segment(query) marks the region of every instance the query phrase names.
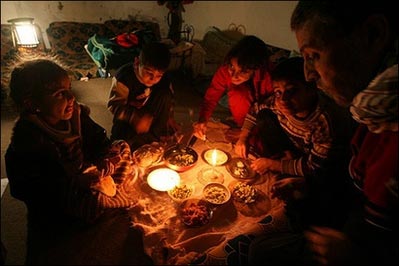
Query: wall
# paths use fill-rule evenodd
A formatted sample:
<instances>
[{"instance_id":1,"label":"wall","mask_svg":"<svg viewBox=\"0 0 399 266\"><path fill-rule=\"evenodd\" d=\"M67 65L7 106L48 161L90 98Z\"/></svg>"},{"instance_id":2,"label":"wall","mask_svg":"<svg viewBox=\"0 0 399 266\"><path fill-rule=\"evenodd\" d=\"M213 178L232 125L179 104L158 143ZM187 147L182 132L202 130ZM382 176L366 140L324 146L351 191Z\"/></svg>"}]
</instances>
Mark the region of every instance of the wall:
<instances>
[{"instance_id":1,"label":"wall","mask_svg":"<svg viewBox=\"0 0 399 266\"><path fill-rule=\"evenodd\" d=\"M201 39L209 27L215 26L221 29L227 29L231 23L245 25L246 33L256 35L269 44L288 49L297 49L295 37L291 31L289 25L290 16L295 6L298 1L195 1L190 4L184 5L185 10L183 14L184 24L190 24L195 27L195 39ZM1 24L7 23L8 19L20 17L33 17L36 23L41 29L47 45L45 30L52 21L61 21L102 22L109 19L126 19L131 16L141 20L151 20L159 23L162 37L166 37L168 29L167 22L168 9L164 6L159 6L156 0L151 1L1 1Z\"/></svg>"},{"instance_id":2,"label":"wall","mask_svg":"<svg viewBox=\"0 0 399 266\"><path fill-rule=\"evenodd\" d=\"M183 14L184 23L190 24L195 27L195 38L202 37L210 26L215 26L222 30L227 29L231 23L238 25L243 24L246 29L246 34L256 35L266 42L266 43L291 50L297 49L297 45L294 33L290 31L290 16L298 1L194 1L193 3L184 6L186 11Z\"/></svg>"}]
</instances>

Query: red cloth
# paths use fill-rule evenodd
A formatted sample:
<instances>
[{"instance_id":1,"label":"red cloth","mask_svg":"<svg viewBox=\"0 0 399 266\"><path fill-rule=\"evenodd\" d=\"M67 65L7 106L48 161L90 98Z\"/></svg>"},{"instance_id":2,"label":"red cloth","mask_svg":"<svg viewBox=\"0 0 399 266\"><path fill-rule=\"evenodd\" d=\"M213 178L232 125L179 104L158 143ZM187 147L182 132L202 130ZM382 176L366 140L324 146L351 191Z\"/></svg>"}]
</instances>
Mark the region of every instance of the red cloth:
<instances>
[{"instance_id":1,"label":"red cloth","mask_svg":"<svg viewBox=\"0 0 399 266\"><path fill-rule=\"evenodd\" d=\"M398 177L398 132L385 131L379 134L371 133L365 125L360 125L355 134L352 140L352 144L354 155L350 165L350 173L358 187L363 190L363 193L366 198L366 212L367 218L378 224L376 221L385 222L388 224L379 224L384 227L390 227L390 218L386 214L394 214L397 210L397 201L395 204L392 198L392 192L389 191L389 181Z\"/></svg>"},{"instance_id":2,"label":"red cloth","mask_svg":"<svg viewBox=\"0 0 399 266\"><path fill-rule=\"evenodd\" d=\"M133 46L138 45L139 41L137 36L133 33L124 33L115 37L115 40L117 44L123 47L128 48L132 47Z\"/></svg>"},{"instance_id":3,"label":"red cloth","mask_svg":"<svg viewBox=\"0 0 399 266\"><path fill-rule=\"evenodd\" d=\"M199 122L208 121L221 97L227 91L229 102L229 107L233 117L238 126L242 126L246 115L255 99L255 95L251 95L250 83L246 82L237 86L231 83L231 78L228 72L228 65L222 65L214 75L210 85L206 92L200 109L199 116L200 117ZM271 79L270 75L267 69L260 69L255 71L253 78L250 80L260 100L264 96L271 95L273 91Z\"/></svg>"}]
</instances>

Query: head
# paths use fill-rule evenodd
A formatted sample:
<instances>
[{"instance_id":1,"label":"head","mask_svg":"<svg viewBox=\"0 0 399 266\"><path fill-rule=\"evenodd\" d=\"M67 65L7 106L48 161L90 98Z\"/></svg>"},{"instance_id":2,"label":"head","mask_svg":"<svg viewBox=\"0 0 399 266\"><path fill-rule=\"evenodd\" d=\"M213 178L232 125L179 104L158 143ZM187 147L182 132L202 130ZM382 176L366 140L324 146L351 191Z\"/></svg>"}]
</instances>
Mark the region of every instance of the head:
<instances>
[{"instance_id":1,"label":"head","mask_svg":"<svg viewBox=\"0 0 399 266\"><path fill-rule=\"evenodd\" d=\"M51 125L54 126L61 121L71 119L73 112L73 106L75 99L71 91L71 83L67 73L62 67L51 61L43 59L39 59L31 61L25 62L14 68L11 75L10 86L10 96L17 105L21 108L23 112L27 112L38 115Z\"/></svg>"},{"instance_id":2,"label":"head","mask_svg":"<svg viewBox=\"0 0 399 266\"><path fill-rule=\"evenodd\" d=\"M302 119L315 109L318 97L317 94L317 88L313 82L307 82L304 73L304 61L302 57L292 57L282 61L272 70L271 75L273 85L276 107L284 114L288 116L302 117Z\"/></svg>"},{"instance_id":3,"label":"head","mask_svg":"<svg viewBox=\"0 0 399 266\"><path fill-rule=\"evenodd\" d=\"M390 4L384 1L370 1L362 2L361 6L352 6L342 1L299 1L291 17L291 29L295 32L299 48L305 60L305 72L307 80L314 80L319 88L324 91L339 104L345 106L349 106L355 95L365 88L378 72L385 54L393 42L393 37L397 32L392 15L396 16L396 9Z\"/></svg>"},{"instance_id":4,"label":"head","mask_svg":"<svg viewBox=\"0 0 399 266\"><path fill-rule=\"evenodd\" d=\"M135 58L135 72L138 79L141 83L149 87L150 87L159 82L169 65L171 59L171 55L169 50L166 44L161 43L157 42L152 42L144 45L138 57Z\"/></svg>"},{"instance_id":5,"label":"head","mask_svg":"<svg viewBox=\"0 0 399 266\"><path fill-rule=\"evenodd\" d=\"M252 78L255 70L262 68L267 68L268 64L269 56L269 51L266 44L260 39L255 36L249 35L239 40L229 51L225 57L224 63L228 65L232 83L238 85L242 83L247 81Z\"/></svg>"}]
</instances>

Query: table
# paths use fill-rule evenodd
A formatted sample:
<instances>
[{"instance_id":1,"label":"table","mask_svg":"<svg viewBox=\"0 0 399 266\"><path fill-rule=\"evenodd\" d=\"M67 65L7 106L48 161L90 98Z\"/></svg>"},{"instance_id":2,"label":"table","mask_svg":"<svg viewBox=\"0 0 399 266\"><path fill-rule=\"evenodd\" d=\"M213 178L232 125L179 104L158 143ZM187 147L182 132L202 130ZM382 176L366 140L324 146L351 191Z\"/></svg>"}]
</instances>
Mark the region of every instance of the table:
<instances>
[{"instance_id":1,"label":"table","mask_svg":"<svg viewBox=\"0 0 399 266\"><path fill-rule=\"evenodd\" d=\"M134 227L139 228L143 231L143 238L145 250L152 258L155 264L161 265L170 264L186 264L201 253L206 253L209 264L224 263L230 252L224 251L229 239L248 234L254 235L267 231L283 231L287 226L284 215L284 206L282 202L276 199L271 200L268 195L275 176L271 174L266 174L258 177L253 184L260 192L262 196L257 204L244 206L236 204L232 198L229 202L214 209L213 216L208 224L197 228L190 228L182 223L178 214L179 205L170 198L167 193L154 190L146 183L146 173L133 184L132 197L136 203L129 211ZM202 189L204 185L199 182L197 178L199 171L205 167L210 167L203 159L201 155L203 151L209 148L203 140L197 140L193 147L200 157L194 167L180 174L181 180L195 186L193 197L201 197ZM222 139L229 127L219 123L208 124L208 136L217 136ZM216 169L224 174L224 184L228 185L237 180L232 177L224 166L220 166ZM229 152L231 158L237 157L231 145Z\"/></svg>"}]
</instances>

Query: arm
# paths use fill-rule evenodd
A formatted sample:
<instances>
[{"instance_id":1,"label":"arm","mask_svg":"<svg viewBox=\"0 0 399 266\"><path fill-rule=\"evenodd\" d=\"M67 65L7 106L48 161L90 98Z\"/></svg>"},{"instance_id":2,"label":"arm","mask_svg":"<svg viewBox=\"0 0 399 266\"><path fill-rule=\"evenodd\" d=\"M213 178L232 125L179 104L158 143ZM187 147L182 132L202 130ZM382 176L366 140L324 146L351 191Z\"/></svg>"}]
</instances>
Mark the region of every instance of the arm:
<instances>
[{"instance_id":1,"label":"arm","mask_svg":"<svg viewBox=\"0 0 399 266\"><path fill-rule=\"evenodd\" d=\"M111 89L110 94L109 100L107 106L108 108L114 116L114 118L119 120L129 122L127 123L133 124L133 120L135 115L135 108L129 104L128 98L129 94L129 88L119 81L114 77L112 81Z\"/></svg>"},{"instance_id":2,"label":"arm","mask_svg":"<svg viewBox=\"0 0 399 266\"><path fill-rule=\"evenodd\" d=\"M200 107L199 116L199 122L206 123L210 118L220 99L223 95L226 90L227 90L230 83L230 79L229 75L227 71L227 67L223 65L217 71L214 75L212 79L211 83L207 90L205 94L204 99Z\"/></svg>"}]
</instances>

